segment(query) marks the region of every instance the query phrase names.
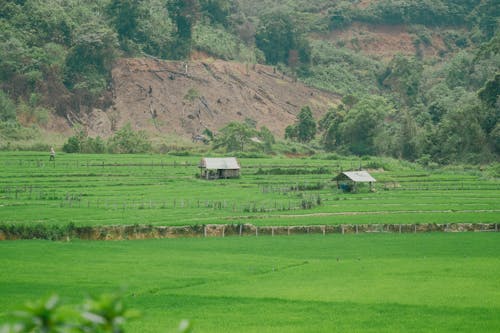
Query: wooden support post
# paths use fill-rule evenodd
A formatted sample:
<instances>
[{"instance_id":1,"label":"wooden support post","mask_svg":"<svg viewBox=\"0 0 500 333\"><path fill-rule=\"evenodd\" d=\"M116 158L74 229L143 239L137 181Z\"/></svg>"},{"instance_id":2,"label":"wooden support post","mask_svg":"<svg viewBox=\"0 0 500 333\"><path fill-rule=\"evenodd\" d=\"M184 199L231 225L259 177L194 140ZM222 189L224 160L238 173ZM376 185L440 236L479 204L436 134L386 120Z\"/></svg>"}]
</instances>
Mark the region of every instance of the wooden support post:
<instances>
[{"instance_id":1,"label":"wooden support post","mask_svg":"<svg viewBox=\"0 0 500 333\"><path fill-rule=\"evenodd\" d=\"M257 237L258 235L258 226L255 226L256 234Z\"/></svg>"},{"instance_id":2,"label":"wooden support post","mask_svg":"<svg viewBox=\"0 0 500 333\"><path fill-rule=\"evenodd\" d=\"M206 225L204 225L204 237L206 237L207 236Z\"/></svg>"},{"instance_id":3,"label":"wooden support post","mask_svg":"<svg viewBox=\"0 0 500 333\"><path fill-rule=\"evenodd\" d=\"M274 227L271 227L272 232L272 236L274 236Z\"/></svg>"},{"instance_id":4,"label":"wooden support post","mask_svg":"<svg viewBox=\"0 0 500 333\"><path fill-rule=\"evenodd\" d=\"M242 229L243 225L241 223L239 226L239 236L243 235L242 234Z\"/></svg>"},{"instance_id":5,"label":"wooden support post","mask_svg":"<svg viewBox=\"0 0 500 333\"><path fill-rule=\"evenodd\" d=\"M222 237L225 237L225 226L224 224L222 231Z\"/></svg>"},{"instance_id":6,"label":"wooden support post","mask_svg":"<svg viewBox=\"0 0 500 333\"><path fill-rule=\"evenodd\" d=\"M323 226L323 234L325 237L326 233L326 226L327 225Z\"/></svg>"}]
</instances>

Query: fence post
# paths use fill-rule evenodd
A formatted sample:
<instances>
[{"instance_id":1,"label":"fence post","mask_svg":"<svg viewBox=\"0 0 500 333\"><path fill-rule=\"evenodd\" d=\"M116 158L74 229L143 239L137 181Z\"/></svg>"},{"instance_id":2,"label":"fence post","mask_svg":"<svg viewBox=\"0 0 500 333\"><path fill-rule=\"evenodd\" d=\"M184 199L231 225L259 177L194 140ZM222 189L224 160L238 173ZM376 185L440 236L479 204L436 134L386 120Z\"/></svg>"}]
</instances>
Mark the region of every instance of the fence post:
<instances>
[{"instance_id":1,"label":"fence post","mask_svg":"<svg viewBox=\"0 0 500 333\"><path fill-rule=\"evenodd\" d=\"M206 225L204 225L204 237L206 237L207 236Z\"/></svg>"},{"instance_id":2,"label":"fence post","mask_svg":"<svg viewBox=\"0 0 500 333\"><path fill-rule=\"evenodd\" d=\"M258 236L258 226L255 226L256 230L256 236Z\"/></svg>"},{"instance_id":3,"label":"fence post","mask_svg":"<svg viewBox=\"0 0 500 333\"><path fill-rule=\"evenodd\" d=\"M239 236L243 235L242 234L242 229L243 225L241 223L239 226Z\"/></svg>"}]
</instances>

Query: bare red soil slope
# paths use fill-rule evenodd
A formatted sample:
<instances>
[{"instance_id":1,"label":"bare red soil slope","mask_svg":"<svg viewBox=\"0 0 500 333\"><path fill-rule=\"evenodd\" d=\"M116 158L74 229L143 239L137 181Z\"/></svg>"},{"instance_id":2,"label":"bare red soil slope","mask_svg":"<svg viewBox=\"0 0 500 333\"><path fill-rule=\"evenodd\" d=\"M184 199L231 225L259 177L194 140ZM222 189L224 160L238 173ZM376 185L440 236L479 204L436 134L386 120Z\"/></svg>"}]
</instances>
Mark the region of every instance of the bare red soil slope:
<instances>
[{"instance_id":1,"label":"bare red soil slope","mask_svg":"<svg viewBox=\"0 0 500 333\"><path fill-rule=\"evenodd\" d=\"M122 59L117 62L112 72L113 83L111 88L113 93L113 104L108 110L93 110L83 121L90 135L108 136L129 122L135 130L146 130L152 137L173 136L189 139L193 136L202 133L205 128L215 132L230 122L234 121L243 122L247 118L256 122L258 128L266 125L277 137L283 137L285 128L294 123L301 108L306 105L310 106L316 119L320 118L330 107L338 104L341 96L309 87L288 77L268 66L258 65L248 65L218 60L191 61L186 63L143 58L139 59Z\"/></svg>"}]
</instances>

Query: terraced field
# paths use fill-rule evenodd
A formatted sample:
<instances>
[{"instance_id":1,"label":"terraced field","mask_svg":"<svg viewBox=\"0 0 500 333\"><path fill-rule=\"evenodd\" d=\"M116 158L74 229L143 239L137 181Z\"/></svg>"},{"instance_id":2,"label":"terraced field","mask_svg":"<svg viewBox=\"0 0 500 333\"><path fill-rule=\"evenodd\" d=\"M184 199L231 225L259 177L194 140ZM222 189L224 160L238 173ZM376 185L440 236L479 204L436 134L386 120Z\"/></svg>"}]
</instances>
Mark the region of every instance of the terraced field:
<instances>
[{"instance_id":1,"label":"terraced field","mask_svg":"<svg viewBox=\"0 0 500 333\"><path fill-rule=\"evenodd\" d=\"M496 223L500 214L500 181L479 171L428 171L410 164L381 159L365 160L346 160L271 158L240 159L243 175L238 179L208 181L197 178L199 157L186 157L163 155L59 155L55 163L49 163L46 154L34 153L0 153L0 224L33 224L118 225L200 225L216 223L251 223L255 225L327 225L345 223ZM355 194L340 192L332 178L341 170L356 168L360 166L377 167L371 172L377 180L374 193L363 187Z\"/></svg>"}]
</instances>

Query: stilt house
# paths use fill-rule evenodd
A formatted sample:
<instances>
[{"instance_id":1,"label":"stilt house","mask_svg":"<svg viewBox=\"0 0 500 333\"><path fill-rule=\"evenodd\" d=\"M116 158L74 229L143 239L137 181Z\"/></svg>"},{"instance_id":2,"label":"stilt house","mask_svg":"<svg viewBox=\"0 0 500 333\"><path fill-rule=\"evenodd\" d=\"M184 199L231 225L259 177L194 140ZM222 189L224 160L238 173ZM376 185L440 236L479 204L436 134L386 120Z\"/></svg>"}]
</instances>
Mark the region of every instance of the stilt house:
<instances>
[{"instance_id":1,"label":"stilt house","mask_svg":"<svg viewBox=\"0 0 500 333\"><path fill-rule=\"evenodd\" d=\"M201 171L201 178L208 179L231 178L238 178L240 175L240 165L237 159L233 157L226 158L202 158L199 166Z\"/></svg>"}]
</instances>

